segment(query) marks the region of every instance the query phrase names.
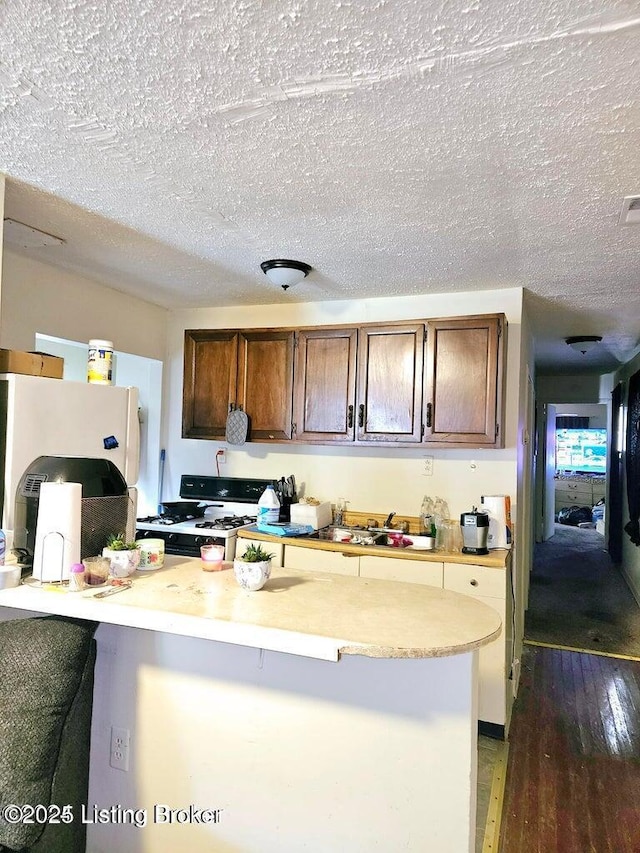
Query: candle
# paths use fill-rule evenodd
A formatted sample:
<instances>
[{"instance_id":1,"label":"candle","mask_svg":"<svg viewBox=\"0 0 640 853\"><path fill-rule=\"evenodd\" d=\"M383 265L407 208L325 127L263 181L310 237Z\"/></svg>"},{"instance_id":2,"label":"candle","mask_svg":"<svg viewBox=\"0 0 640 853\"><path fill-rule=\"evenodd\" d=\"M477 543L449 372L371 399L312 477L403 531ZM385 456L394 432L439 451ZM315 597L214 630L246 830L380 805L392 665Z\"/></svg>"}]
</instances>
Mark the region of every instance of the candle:
<instances>
[{"instance_id":1,"label":"candle","mask_svg":"<svg viewBox=\"0 0 640 853\"><path fill-rule=\"evenodd\" d=\"M224 556L225 546L221 545L210 544L201 546L201 566L204 571L217 571L222 569Z\"/></svg>"}]
</instances>

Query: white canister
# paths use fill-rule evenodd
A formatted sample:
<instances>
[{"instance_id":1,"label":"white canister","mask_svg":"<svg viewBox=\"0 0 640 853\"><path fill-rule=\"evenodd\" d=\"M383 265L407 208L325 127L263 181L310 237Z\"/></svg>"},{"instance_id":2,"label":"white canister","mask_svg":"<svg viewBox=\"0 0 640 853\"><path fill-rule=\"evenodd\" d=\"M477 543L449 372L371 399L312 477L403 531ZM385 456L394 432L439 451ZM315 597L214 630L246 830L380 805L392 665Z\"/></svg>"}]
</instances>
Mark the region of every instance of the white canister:
<instances>
[{"instance_id":1,"label":"white canister","mask_svg":"<svg viewBox=\"0 0 640 853\"><path fill-rule=\"evenodd\" d=\"M138 571L151 571L162 567L164 563L165 547L165 542L161 539L147 538L149 539L139 540L140 560Z\"/></svg>"},{"instance_id":2,"label":"white canister","mask_svg":"<svg viewBox=\"0 0 640 853\"><path fill-rule=\"evenodd\" d=\"M105 340L91 339L88 345L88 355L87 378L89 383L94 384L110 385L113 384L113 342Z\"/></svg>"}]
</instances>

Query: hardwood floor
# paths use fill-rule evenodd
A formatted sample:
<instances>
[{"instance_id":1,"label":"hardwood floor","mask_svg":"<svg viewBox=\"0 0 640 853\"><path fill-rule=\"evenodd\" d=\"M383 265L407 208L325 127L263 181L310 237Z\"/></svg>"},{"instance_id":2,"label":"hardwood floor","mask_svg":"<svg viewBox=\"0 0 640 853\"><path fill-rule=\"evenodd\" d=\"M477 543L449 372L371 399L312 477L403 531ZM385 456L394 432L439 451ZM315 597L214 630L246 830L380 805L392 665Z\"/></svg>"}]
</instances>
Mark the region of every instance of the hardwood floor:
<instances>
[{"instance_id":1,"label":"hardwood floor","mask_svg":"<svg viewBox=\"0 0 640 853\"><path fill-rule=\"evenodd\" d=\"M515 705L509 740L509 756L501 838L501 853L640 853L640 661L528 645L524 652L520 692Z\"/></svg>"}]
</instances>

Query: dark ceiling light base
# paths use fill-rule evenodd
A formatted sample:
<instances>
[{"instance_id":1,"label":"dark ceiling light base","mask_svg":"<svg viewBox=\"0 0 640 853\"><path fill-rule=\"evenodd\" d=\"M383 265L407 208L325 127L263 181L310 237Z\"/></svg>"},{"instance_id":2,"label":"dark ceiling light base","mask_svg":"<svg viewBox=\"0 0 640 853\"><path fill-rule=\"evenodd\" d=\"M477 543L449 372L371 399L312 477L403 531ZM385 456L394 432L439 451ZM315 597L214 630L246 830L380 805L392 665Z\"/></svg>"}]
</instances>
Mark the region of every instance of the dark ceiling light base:
<instances>
[{"instance_id":1,"label":"dark ceiling light base","mask_svg":"<svg viewBox=\"0 0 640 853\"><path fill-rule=\"evenodd\" d=\"M598 345L602 340L602 336L590 335L592 336L577 336L569 337L565 339L566 344L570 346L577 351L581 352L584 355Z\"/></svg>"},{"instance_id":2,"label":"dark ceiling light base","mask_svg":"<svg viewBox=\"0 0 640 853\"><path fill-rule=\"evenodd\" d=\"M287 259L271 259L261 263L261 268L270 281L282 287L285 291L290 287L301 282L308 275L312 268L311 266L303 262Z\"/></svg>"}]
</instances>

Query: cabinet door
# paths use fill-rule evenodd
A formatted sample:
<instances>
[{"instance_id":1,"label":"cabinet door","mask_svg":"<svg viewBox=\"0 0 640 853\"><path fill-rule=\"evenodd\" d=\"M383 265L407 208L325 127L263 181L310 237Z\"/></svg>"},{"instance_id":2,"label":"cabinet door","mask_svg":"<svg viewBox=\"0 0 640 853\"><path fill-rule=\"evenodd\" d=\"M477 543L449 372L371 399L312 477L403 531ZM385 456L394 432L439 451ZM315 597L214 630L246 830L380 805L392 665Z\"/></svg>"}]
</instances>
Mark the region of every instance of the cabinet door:
<instances>
[{"instance_id":1,"label":"cabinet door","mask_svg":"<svg viewBox=\"0 0 640 853\"><path fill-rule=\"evenodd\" d=\"M359 555L319 549L286 545L284 551L284 567L293 569L341 574L358 577L359 571Z\"/></svg>"},{"instance_id":2,"label":"cabinet door","mask_svg":"<svg viewBox=\"0 0 640 853\"><path fill-rule=\"evenodd\" d=\"M273 554L272 567L282 567L283 563L283 557L284 547L283 543L260 540L256 540L237 537L236 540L235 557L240 559L250 545L260 546L268 552Z\"/></svg>"},{"instance_id":3,"label":"cabinet door","mask_svg":"<svg viewBox=\"0 0 640 853\"><path fill-rule=\"evenodd\" d=\"M265 331L243 331L239 333L239 367L237 401L250 418L250 438L255 439L291 439L292 413L293 364L294 331L269 330Z\"/></svg>"},{"instance_id":4,"label":"cabinet door","mask_svg":"<svg viewBox=\"0 0 640 853\"><path fill-rule=\"evenodd\" d=\"M421 415L424 336L424 325L409 326L366 327L359 330L358 347L358 392L356 422L356 437L358 441L401 442L420 442L422 431Z\"/></svg>"},{"instance_id":5,"label":"cabinet door","mask_svg":"<svg viewBox=\"0 0 640 853\"><path fill-rule=\"evenodd\" d=\"M449 444L479 446L503 446L499 416L502 405L502 318L495 316L427 322L427 351L425 373L426 386L425 393L425 440L431 443L439 442Z\"/></svg>"},{"instance_id":6,"label":"cabinet door","mask_svg":"<svg viewBox=\"0 0 640 853\"><path fill-rule=\"evenodd\" d=\"M235 402L237 373L238 343L238 331L188 330L185 332L184 355L183 410L182 436L186 438L200 438L219 439L225 436L227 416L231 402Z\"/></svg>"},{"instance_id":7,"label":"cabinet door","mask_svg":"<svg viewBox=\"0 0 640 853\"><path fill-rule=\"evenodd\" d=\"M512 644L512 605L508 571L469 564L444 563L444 588L471 596L491 607L499 614L502 622L502 630L500 636L479 650L479 688L478 715L480 720L504 726L508 725L510 702L508 683L510 664L510 652Z\"/></svg>"},{"instance_id":8,"label":"cabinet door","mask_svg":"<svg viewBox=\"0 0 640 853\"><path fill-rule=\"evenodd\" d=\"M394 581L408 582L431 586L443 589L443 562L417 561L406 559L361 555L360 560L360 577Z\"/></svg>"},{"instance_id":9,"label":"cabinet door","mask_svg":"<svg viewBox=\"0 0 640 853\"><path fill-rule=\"evenodd\" d=\"M321 441L325 443L335 441L354 440L355 377L357 329L319 329L315 330L301 330L297 336L294 376L294 422L296 439Z\"/></svg>"}]
</instances>

